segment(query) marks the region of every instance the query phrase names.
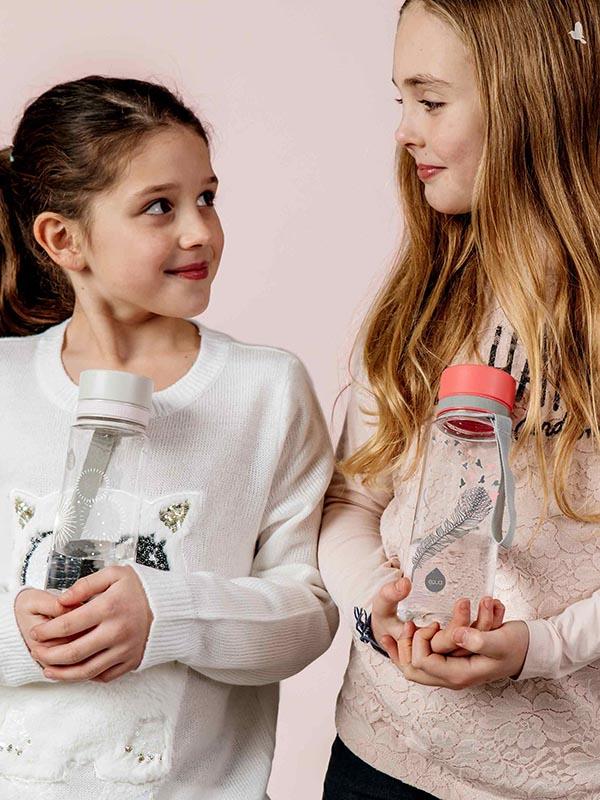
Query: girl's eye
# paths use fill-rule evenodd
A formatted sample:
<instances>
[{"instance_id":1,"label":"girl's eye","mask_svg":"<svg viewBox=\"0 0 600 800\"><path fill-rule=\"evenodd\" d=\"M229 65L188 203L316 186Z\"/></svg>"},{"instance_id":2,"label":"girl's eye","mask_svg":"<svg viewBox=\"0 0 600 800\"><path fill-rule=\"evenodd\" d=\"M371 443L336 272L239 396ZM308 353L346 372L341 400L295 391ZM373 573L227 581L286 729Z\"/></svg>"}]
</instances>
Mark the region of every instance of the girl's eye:
<instances>
[{"instance_id":1,"label":"girl's eye","mask_svg":"<svg viewBox=\"0 0 600 800\"><path fill-rule=\"evenodd\" d=\"M446 104L441 102L436 102L424 100L423 101L419 101L429 110L427 111L434 111L444 106Z\"/></svg>"},{"instance_id":2,"label":"girl's eye","mask_svg":"<svg viewBox=\"0 0 600 800\"><path fill-rule=\"evenodd\" d=\"M204 201L204 205L208 207L214 207L215 197L216 197L215 192L211 190L204 191L200 196Z\"/></svg>"},{"instance_id":3,"label":"girl's eye","mask_svg":"<svg viewBox=\"0 0 600 800\"><path fill-rule=\"evenodd\" d=\"M434 111L444 106L446 103L423 100L424 101L418 101L422 104L425 105L428 111ZM399 105L403 105L403 99L396 99L396 101Z\"/></svg>"},{"instance_id":4,"label":"girl's eye","mask_svg":"<svg viewBox=\"0 0 600 800\"><path fill-rule=\"evenodd\" d=\"M151 211L156 207L167 205L171 206L169 202L166 198L160 198L155 201L149 206L146 209L145 213L149 213L151 215L161 215L161 211ZM167 214L169 209L167 209Z\"/></svg>"}]
</instances>

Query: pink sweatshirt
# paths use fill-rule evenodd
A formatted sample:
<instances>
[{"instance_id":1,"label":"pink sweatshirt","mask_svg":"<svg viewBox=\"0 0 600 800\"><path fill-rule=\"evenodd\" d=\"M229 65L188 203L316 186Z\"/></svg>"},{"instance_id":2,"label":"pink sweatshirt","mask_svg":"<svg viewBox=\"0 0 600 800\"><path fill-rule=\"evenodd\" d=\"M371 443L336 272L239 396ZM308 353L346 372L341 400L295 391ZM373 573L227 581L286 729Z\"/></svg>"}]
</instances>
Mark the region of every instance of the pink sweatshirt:
<instances>
[{"instance_id":1,"label":"pink sweatshirt","mask_svg":"<svg viewBox=\"0 0 600 800\"><path fill-rule=\"evenodd\" d=\"M384 564L393 554L406 559L418 487L418 476L405 483L392 476L374 490L335 474L327 496L319 550L320 567L327 587L354 633L349 663L338 700L336 718L339 736L356 755L377 769L445 800L563 800L600 800L600 528L564 518L551 495L549 517L536 533L543 494L532 440L513 463L518 521L513 547L499 555L495 594L506 606L506 619L525 619L530 630L530 645L524 668L518 680L507 679L459 691L427 687L408 682L390 661L360 641L354 627L354 606L370 608L372 597L382 584L400 573ZM485 363L509 370L518 383L514 421L516 438L529 400L529 377L525 354L503 312L498 306L489 312L482 328L480 354ZM586 507L600 508L600 461L587 434L579 440L571 473L570 495ZM354 384L338 454L339 458L352 452L373 433L373 420L362 411L373 404L367 392ZM559 396L548 389L543 403L545 447L550 454L553 440L560 433L566 413Z\"/></svg>"}]
</instances>

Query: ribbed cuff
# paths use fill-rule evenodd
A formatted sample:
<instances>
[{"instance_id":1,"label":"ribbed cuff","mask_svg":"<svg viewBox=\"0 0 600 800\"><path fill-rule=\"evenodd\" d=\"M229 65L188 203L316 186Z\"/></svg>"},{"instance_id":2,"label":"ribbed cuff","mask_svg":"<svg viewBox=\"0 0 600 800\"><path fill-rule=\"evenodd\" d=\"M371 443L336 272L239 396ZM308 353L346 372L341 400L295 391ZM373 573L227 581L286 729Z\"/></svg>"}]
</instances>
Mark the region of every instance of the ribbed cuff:
<instances>
[{"instance_id":1,"label":"ribbed cuff","mask_svg":"<svg viewBox=\"0 0 600 800\"><path fill-rule=\"evenodd\" d=\"M0 596L0 652L2 656L0 668L0 681L1 685L16 686L38 681L47 682L42 669L32 657L25 643L15 618L14 605L17 596L26 586L9 592L3 592Z\"/></svg>"},{"instance_id":2,"label":"ribbed cuff","mask_svg":"<svg viewBox=\"0 0 600 800\"><path fill-rule=\"evenodd\" d=\"M525 620L529 630L529 647L522 671L514 680L519 681L538 677L549 678L555 677L559 674L562 655L562 646L560 638L550 621L543 619Z\"/></svg>"},{"instance_id":3,"label":"ribbed cuff","mask_svg":"<svg viewBox=\"0 0 600 800\"><path fill-rule=\"evenodd\" d=\"M143 658L135 672L163 663L179 660L187 655L195 613L191 589L182 575L137 564L132 565L140 579L146 594L153 618Z\"/></svg>"}]
</instances>

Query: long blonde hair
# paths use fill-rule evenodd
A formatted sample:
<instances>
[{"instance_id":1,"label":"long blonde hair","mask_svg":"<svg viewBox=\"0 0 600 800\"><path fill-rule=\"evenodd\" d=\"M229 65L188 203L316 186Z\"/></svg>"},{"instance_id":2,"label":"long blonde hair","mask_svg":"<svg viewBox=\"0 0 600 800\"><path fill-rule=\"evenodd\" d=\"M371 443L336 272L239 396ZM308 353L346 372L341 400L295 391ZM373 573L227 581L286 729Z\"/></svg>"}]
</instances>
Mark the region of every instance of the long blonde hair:
<instances>
[{"instance_id":1,"label":"long blonde hair","mask_svg":"<svg viewBox=\"0 0 600 800\"><path fill-rule=\"evenodd\" d=\"M476 180L471 214L446 216L428 206L410 154L402 148L397 157L397 173L405 220L405 238L390 275L367 317L359 340L364 342L363 365L375 400L377 427L373 437L341 464L345 473L372 483L379 474L404 466L410 446L416 442L420 452L422 428L435 403L441 372L465 346L477 353L477 337L490 296L494 295L507 314L527 353L531 385L528 412L517 447L533 434L547 506L548 465L542 442L542 389L544 382L558 389L569 413L553 452L553 492L562 514L584 522L600 522L600 514L573 508L566 490L576 442L587 429L595 446L599 443L598 410L600 403L600 85L600 4L593 0L407 0L401 12L416 2L451 26L472 53L486 129L483 153ZM577 20L582 23L587 44L575 40L568 34ZM546 290L550 278L556 290Z\"/></svg>"}]
</instances>

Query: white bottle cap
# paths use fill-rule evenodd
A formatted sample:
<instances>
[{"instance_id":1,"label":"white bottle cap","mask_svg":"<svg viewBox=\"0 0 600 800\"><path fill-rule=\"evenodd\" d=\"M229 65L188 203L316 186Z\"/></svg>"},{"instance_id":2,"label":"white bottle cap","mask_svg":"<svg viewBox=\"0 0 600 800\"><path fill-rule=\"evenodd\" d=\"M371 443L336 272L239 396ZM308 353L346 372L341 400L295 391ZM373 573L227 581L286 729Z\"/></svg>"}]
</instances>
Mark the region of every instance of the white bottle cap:
<instances>
[{"instance_id":1,"label":"white bottle cap","mask_svg":"<svg viewBox=\"0 0 600 800\"><path fill-rule=\"evenodd\" d=\"M77 415L78 419L102 420L129 423L144 427L148 424L152 405L153 380L124 371L108 370L84 370L80 376Z\"/></svg>"}]
</instances>

